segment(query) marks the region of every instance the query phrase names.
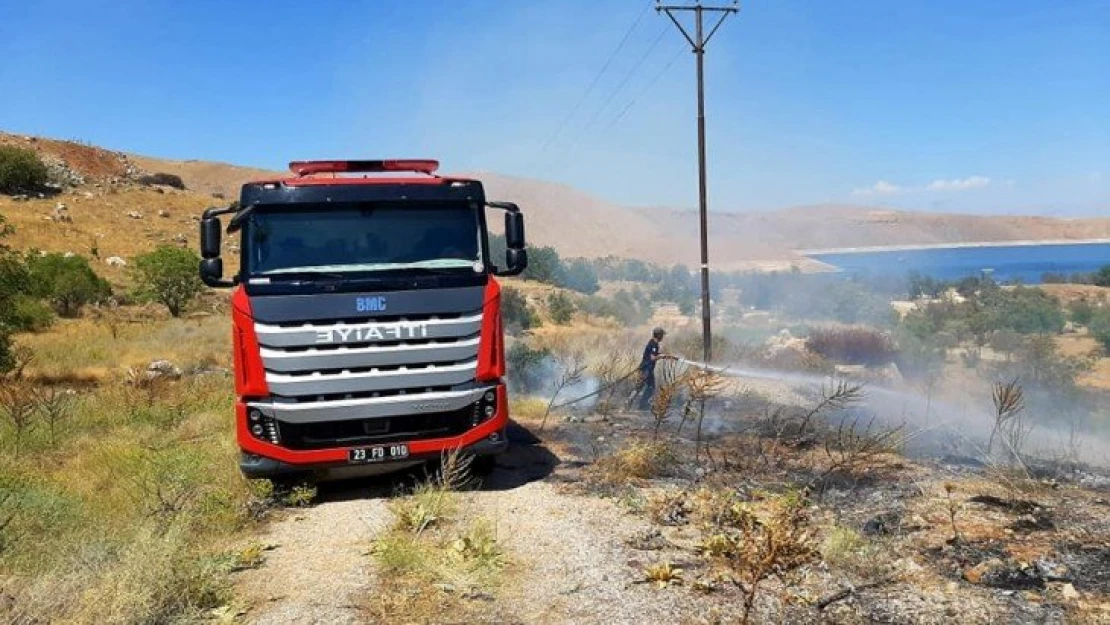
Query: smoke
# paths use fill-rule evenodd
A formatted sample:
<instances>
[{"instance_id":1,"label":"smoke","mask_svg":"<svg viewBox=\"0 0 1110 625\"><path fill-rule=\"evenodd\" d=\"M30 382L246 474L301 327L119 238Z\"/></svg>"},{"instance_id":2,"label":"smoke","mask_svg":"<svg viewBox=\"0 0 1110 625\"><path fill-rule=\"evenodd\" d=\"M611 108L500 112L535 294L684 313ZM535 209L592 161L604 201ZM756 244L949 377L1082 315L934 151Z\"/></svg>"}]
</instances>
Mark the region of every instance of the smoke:
<instances>
[{"instance_id":1,"label":"smoke","mask_svg":"<svg viewBox=\"0 0 1110 625\"><path fill-rule=\"evenodd\" d=\"M944 393L871 383L862 385L863 397L848 405L828 410L822 417L834 425L843 419L860 417L859 424L871 423L904 429L905 452L912 456L958 456L988 460L987 445L995 428L996 414L990 399L989 385L983 385L983 395L960 394L950 389ZM1110 441L1104 432L1091 431L1088 423L1078 419L1069 422L1031 411L1024 423L1030 429L1020 452L1046 461L1063 461L1110 467ZM786 405L815 404L836 384L837 378L809 373L754 367L740 363L723 366L716 366L680 358L682 365L712 371L737 382L741 399L751 394L767 398L763 401ZM743 420L752 407L732 405L739 400L714 401L707 409L702 432L712 436L744 427ZM1056 417L1065 412L1062 405ZM1082 411L1073 411L1072 415L1082 415Z\"/></svg>"}]
</instances>

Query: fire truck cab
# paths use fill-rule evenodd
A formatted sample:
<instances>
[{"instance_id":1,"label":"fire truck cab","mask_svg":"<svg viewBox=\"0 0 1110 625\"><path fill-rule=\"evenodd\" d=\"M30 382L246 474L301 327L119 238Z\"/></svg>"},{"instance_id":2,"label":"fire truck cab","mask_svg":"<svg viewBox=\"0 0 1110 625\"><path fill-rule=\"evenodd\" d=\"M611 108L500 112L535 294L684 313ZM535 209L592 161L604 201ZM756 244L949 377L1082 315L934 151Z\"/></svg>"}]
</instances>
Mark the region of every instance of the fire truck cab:
<instances>
[{"instance_id":1,"label":"fire truck cab","mask_svg":"<svg viewBox=\"0 0 1110 625\"><path fill-rule=\"evenodd\" d=\"M480 457L507 449L506 428L509 412L505 382L505 356L498 276L518 275L526 266L523 217L515 203L487 202L480 181L434 175L439 164L432 160L293 161L290 177L245 183L237 205L206 210L200 222L201 278L208 286L231 289L236 432L243 474L256 479L311 473L322 479L399 468L438 457L447 450L464 449ZM506 258L491 259L486 217L489 208L504 211ZM221 234L237 236L242 259L233 276L224 278Z\"/></svg>"}]
</instances>

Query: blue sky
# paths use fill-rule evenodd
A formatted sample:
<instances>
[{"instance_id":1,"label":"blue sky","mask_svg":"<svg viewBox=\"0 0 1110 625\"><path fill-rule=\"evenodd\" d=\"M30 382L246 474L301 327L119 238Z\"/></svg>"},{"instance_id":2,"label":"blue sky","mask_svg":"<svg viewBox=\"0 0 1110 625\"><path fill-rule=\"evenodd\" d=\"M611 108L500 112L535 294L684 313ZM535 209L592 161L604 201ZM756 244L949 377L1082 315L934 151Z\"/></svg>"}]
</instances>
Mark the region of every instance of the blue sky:
<instances>
[{"instance_id":1,"label":"blue sky","mask_svg":"<svg viewBox=\"0 0 1110 625\"><path fill-rule=\"evenodd\" d=\"M0 129L72 139L155 156L217 160L274 168L304 158L408 156L440 158L446 170L488 170L564 182L622 204L692 206L696 203L694 60L676 29L641 0L381 0L314 2L0 0ZM849 0L748 0L712 40L706 59L710 200L712 210L750 210L829 202L870 204L922 210L1080 215L1110 212L1110 0ZM627 40L589 92L587 88L633 24Z\"/></svg>"}]
</instances>

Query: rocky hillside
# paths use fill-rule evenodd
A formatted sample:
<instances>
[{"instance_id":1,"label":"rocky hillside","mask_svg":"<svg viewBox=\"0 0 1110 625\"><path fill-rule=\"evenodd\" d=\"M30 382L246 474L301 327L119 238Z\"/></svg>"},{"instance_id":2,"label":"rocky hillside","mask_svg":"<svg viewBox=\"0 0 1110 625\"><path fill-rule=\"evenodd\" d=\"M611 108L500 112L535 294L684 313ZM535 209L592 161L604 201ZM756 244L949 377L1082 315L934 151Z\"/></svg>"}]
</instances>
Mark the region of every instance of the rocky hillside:
<instances>
[{"instance_id":1,"label":"rocky hillside","mask_svg":"<svg viewBox=\"0 0 1110 625\"><path fill-rule=\"evenodd\" d=\"M195 218L206 206L234 199L242 182L279 174L271 171L196 160L175 161L122 153L73 142L0 133L0 144L15 144L37 150L62 186L56 197L16 199L0 196L0 210L18 229L15 246L89 254L94 248L101 257L128 255L163 241L195 246ZM797 255L797 249L888 245L1021 240L1110 238L1110 218L1070 219L1018 216L980 216L891 211L855 206L808 206L770 212L733 213L717 212L710 216L712 260L723 269L815 269L821 265ZM555 247L565 256L625 256L658 262L696 264L698 256L697 218L694 211L622 207L562 184L479 172L490 198L516 201L526 210L530 241ZM183 180L186 190L141 184L142 176L154 173L172 173Z\"/></svg>"}]
</instances>

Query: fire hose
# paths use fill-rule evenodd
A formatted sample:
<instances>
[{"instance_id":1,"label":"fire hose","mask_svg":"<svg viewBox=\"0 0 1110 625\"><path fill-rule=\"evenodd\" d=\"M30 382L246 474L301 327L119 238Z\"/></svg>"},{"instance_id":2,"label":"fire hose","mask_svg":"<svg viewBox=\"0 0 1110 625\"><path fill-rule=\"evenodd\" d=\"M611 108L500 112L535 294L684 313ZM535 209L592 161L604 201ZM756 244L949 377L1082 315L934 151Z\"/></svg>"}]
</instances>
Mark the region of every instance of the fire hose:
<instances>
[{"instance_id":1,"label":"fire hose","mask_svg":"<svg viewBox=\"0 0 1110 625\"><path fill-rule=\"evenodd\" d=\"M585 395L551 406L551 410L575 404L603 393L608 390L624 382L641 371L638 367L623 376L612 381ZM706 370L720 373L724 373L726 368L716 367L695 361L689 360L680 356L675 356L675 361L686 365Z\"/></svg>"},{"instance_id":2,"label":"fire hose","mask_svg":"<svg viewBox=\"0 0 1110 625\"><path fill-rule=\"evenodd\" d=\"M551 406L551 410L575 404L600 394L614 387L640 372L638 367L623 376L607 384L600 387L594 391L580 397Z\"/></svg>"}]
</instances>

